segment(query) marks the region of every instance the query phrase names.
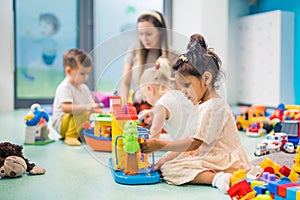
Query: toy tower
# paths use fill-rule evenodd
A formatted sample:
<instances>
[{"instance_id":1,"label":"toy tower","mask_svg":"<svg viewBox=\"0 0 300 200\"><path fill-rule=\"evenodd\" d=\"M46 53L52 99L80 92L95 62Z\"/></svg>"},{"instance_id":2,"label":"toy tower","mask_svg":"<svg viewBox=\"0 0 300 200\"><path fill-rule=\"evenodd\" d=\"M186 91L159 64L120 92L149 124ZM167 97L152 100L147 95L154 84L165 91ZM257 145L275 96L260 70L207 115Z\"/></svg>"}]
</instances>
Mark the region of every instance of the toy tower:
<instances>
[{"instance_id":1,"label":"toy tower","mask_svg":"<svg viewBox=\"0 0 300 200\"><path fill-rule=\"evenodd\" d=\"M131 120L136 121L138 120L138 116L135 108L130 102L122 106L122 101L121 97L117 95L110 96L110 105L112 120L111 127L112 125L112 158L109 159L109 163L114 178L117 183L133 185L134 184L149 184L158 183L160 180L160 176L158 172L151 167L152 166L148 161L148 157L145 153L137 152L138 164L139 173L134 175L129 175L125 173L125 167L128 166L128 161L126 158L126 154L124 147L122 136L124 127L127 121ZM139 140L141 141L148 138L149 134L149 130L141 127L136 127L139 135ZM152 163L154 166L154 155L152 152Z\"/></svg>"}]
</instances>

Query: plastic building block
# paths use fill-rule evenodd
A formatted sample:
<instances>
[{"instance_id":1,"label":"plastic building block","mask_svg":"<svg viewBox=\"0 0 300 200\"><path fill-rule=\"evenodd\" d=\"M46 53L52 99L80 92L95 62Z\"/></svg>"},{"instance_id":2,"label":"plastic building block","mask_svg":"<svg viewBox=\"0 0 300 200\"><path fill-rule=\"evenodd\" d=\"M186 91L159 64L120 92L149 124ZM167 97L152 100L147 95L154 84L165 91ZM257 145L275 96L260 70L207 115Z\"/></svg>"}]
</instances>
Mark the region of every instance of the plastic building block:
<instances>
[{"instance_id":1,"label":"plastic building block","mask_svg":"<svg viewBox=\"0 0 300 200\"><path fill-rule=\"evenodd\" d=\"M278 186L280 185L287 184L291 183L289 179L287 178L282 178L282 179L278 181L270 182L268 184L269 191L272 197L272 195L277 195Z\"/></svg>"},{"instance_id":2,"label":"plastic building block","mask_svg":"<svg viewBox=\"0 0 300 200\"><path fill-rule=\"evenodd\" d=\"M286 197L287 199L300 200L300 186L296 187L287 188L286 193Z\"/></svg>"},{"instance_id":3,"label":"plastic building block","mask_svg":"<svg viewBox=\"0 0 300 200\"><path fill-rule=\"evenodd\" d=\"M291 181L291 182L295 182L298 181L299 175L298 173L297 173L293 170L292 169L288 177Z\"/></svg>"},{"instance_id":4,"label":"plastic building block","mask_svg":"<svg viewBox=\"0 0 300 200\"><path fill-rule=\"evenodd\" d=\"M256 196L253 200L272 200L271 196L266 194L260 194Z\"/></svg>"},{"instance_id":5,"label":"plastic building block","mask_svg":"<svg viewBox=\"0 0 300 200\"><path fill-rule=\"evenodd\" d=\"M268 190L267 186L265 185L261 186L256 186L253 188L256 192L257 195L262 194L266 194L266 193Z\"/></svg>"},{"instance_id":6,"label":"plastic building block","mask_svg":"<svg viewBox=\"0 0 300 200\"><path fill-rule=\"evenodd\" d=\"M276 174L279 170L281 168L279 167L281 166L271 160L270 158L266 158L259 164L261 168L265 170L265 168L270 167L272 167L274 170Z\"/></svg>"},{"instance_id":7,"label":"plastic building block","mask_svg":"<svg viewBox=\"0 0 300 200\"><path fill-rule=\"evenodd\" d=\"M284 165L279 169L279 173L284 176L288 177L290 175L291 169L285 165Z\"/></svg>"},{"instance_id":8,"label":"plastic building block","mask_svg":"<svg viewBox=\"0 0 300 200\"><path fill-rule=\"evenodd\" d=\"M298 173L300 173L300 153L297 153L295 156L294 161L294 165L293 163L292 170L293 170Z\"/></svg>"},{"instance_id":9,"label":"plastic building block","mask_svg":"<svg viewBox=\"0 0 300 200\"><path fill-rule=\"evenodd\" d=\"M276 181L276 175L274 174L272 174L268 172L263 172L261 178L260 176L260 181L262 181L266 183L272 182Z\"/></svg>"},{"instance_id":10,"label":"plastic building block","mask_svg":"<svg viewBox=\"0 0 300 200\"><path fill-rule=\"evenodd\" d=\"M246 200L255 198L256 192L254 191L250 191L252 192L247 193L245 196L240 199L241 200Z\"/></svg>"},{"instance_id":11,"label":"plastic building block","mask_svg":"<svg viewBox=\"0 0 300 200\"><path fill-rule=\"evenodd\" d=\"M277 194L278 196L286 198L286 189L291 187L298 186L299 186L299 184L293 183L288 183L290 184L286 184L278 185L277 192Z\"/></svg>"},{"instance_id":12,"label":"plastic building block","mask_svg":"<svg viewBox=\"0 0 300 200\"><path fill-rule=\"evenodd\" d=\"M246 170L240 169L236 171L235 171L230 179L231 185L233 185L239 181L246 178L247 177L245 171Z\"/></svg>"},{"instance_id":13,"label":"plastic building block","mask_svg":"<svg viewBox=\"0 0 300 200\"><path fill-rule=\"evenodd\" d=\"M262 181L260 181L254 180L250 182L250 185L252 189L257 186L264 186L266 183Z\"/></svg>"},{"instance_id":14,"label":"plastic building block","mask_svg":"<svg viewBox=\"0 0 300 200\"><path fill-rule=\"evenodd\" d=\"M249 184L246 180L241 180L243 181L238 182L232 186L231 186L227 192L229 196L233 199L234 198L240 199L246 195L250 192L251 192L251 188Z\"/></svg>"}]
</instances>

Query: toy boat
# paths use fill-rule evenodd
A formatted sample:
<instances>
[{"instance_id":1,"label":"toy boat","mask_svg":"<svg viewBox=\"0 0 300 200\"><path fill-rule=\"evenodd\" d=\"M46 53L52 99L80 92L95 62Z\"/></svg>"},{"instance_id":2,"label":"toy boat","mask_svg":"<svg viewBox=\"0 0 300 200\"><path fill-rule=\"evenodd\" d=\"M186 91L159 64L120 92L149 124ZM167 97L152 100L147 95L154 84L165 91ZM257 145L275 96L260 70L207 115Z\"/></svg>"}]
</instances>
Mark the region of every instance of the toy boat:
<instances>
[{"instance_id":1,"label":"toy boat","mask_svg":"<svg viewBox=\"0 0 300 200\"><path fill-rule=\"evenodd\" d=\"M112 150L112 146L111 142L112 138L110 137L95 136L94 133L94 129L92 128L93 129L85 130L84 129L83 133L85 140L89 147L90 147L95 151L102 151L111 152Z\"/></svg>"}]
</instances>

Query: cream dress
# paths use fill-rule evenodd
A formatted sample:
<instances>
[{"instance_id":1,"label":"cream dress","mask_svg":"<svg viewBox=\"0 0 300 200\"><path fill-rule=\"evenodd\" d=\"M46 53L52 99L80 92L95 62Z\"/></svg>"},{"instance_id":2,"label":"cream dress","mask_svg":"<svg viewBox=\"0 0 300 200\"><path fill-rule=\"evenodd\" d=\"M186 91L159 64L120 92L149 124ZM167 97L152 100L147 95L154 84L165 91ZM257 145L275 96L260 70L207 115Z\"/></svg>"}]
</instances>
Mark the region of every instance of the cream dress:
<instances>
[{"instance_id":1,"label":"cream dress","mask_svg":"<svg viewBox=\"0 0 300 200\"><path fill-rule=\"evenodd\" d=\"M170 184L179 185L190 182L201 172L210 170L216 172L224 171L225 172L232 173L239 169L243 169L246 171L250 170L251 166L242 146L235 123L233 114L230 108L226 102L220 98L214 98L203 103L195 107L189 119L184 136L185 137L191 137L203 141L202 145L197 150L181 153L178 157L163 164L161 167L162 174L166 182Z\"/></svg>"}]
</instances>

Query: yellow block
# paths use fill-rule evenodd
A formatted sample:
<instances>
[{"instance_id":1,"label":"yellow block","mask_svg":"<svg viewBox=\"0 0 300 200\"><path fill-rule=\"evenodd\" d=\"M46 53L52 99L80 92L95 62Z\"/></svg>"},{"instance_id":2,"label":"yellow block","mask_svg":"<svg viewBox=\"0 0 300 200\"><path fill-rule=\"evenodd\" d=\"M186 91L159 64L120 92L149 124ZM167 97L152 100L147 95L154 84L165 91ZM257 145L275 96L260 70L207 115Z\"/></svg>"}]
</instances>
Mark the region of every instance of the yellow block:
<instances>
[{"instance_id":1,"label":"yellow block","mask_svg":"<svg viewBox=\"0 0 300 200\"><path fill-rule=\"evenodd\" d=\"M261 181L254 181L256 180L250 182L252 183L250 184L252 189L256 186L262 186L266 184L265 182Z\"/></svg>"},{"instance_id":2,"label":"yellow block","mask_svg":"<svg viewBox=\"0 0 300 200\"><path fill-rule=\"evenodd\" d=\"M290 110L300 110L300 105L285 105L285 109Z\"/></svg>"}]
</instances>

